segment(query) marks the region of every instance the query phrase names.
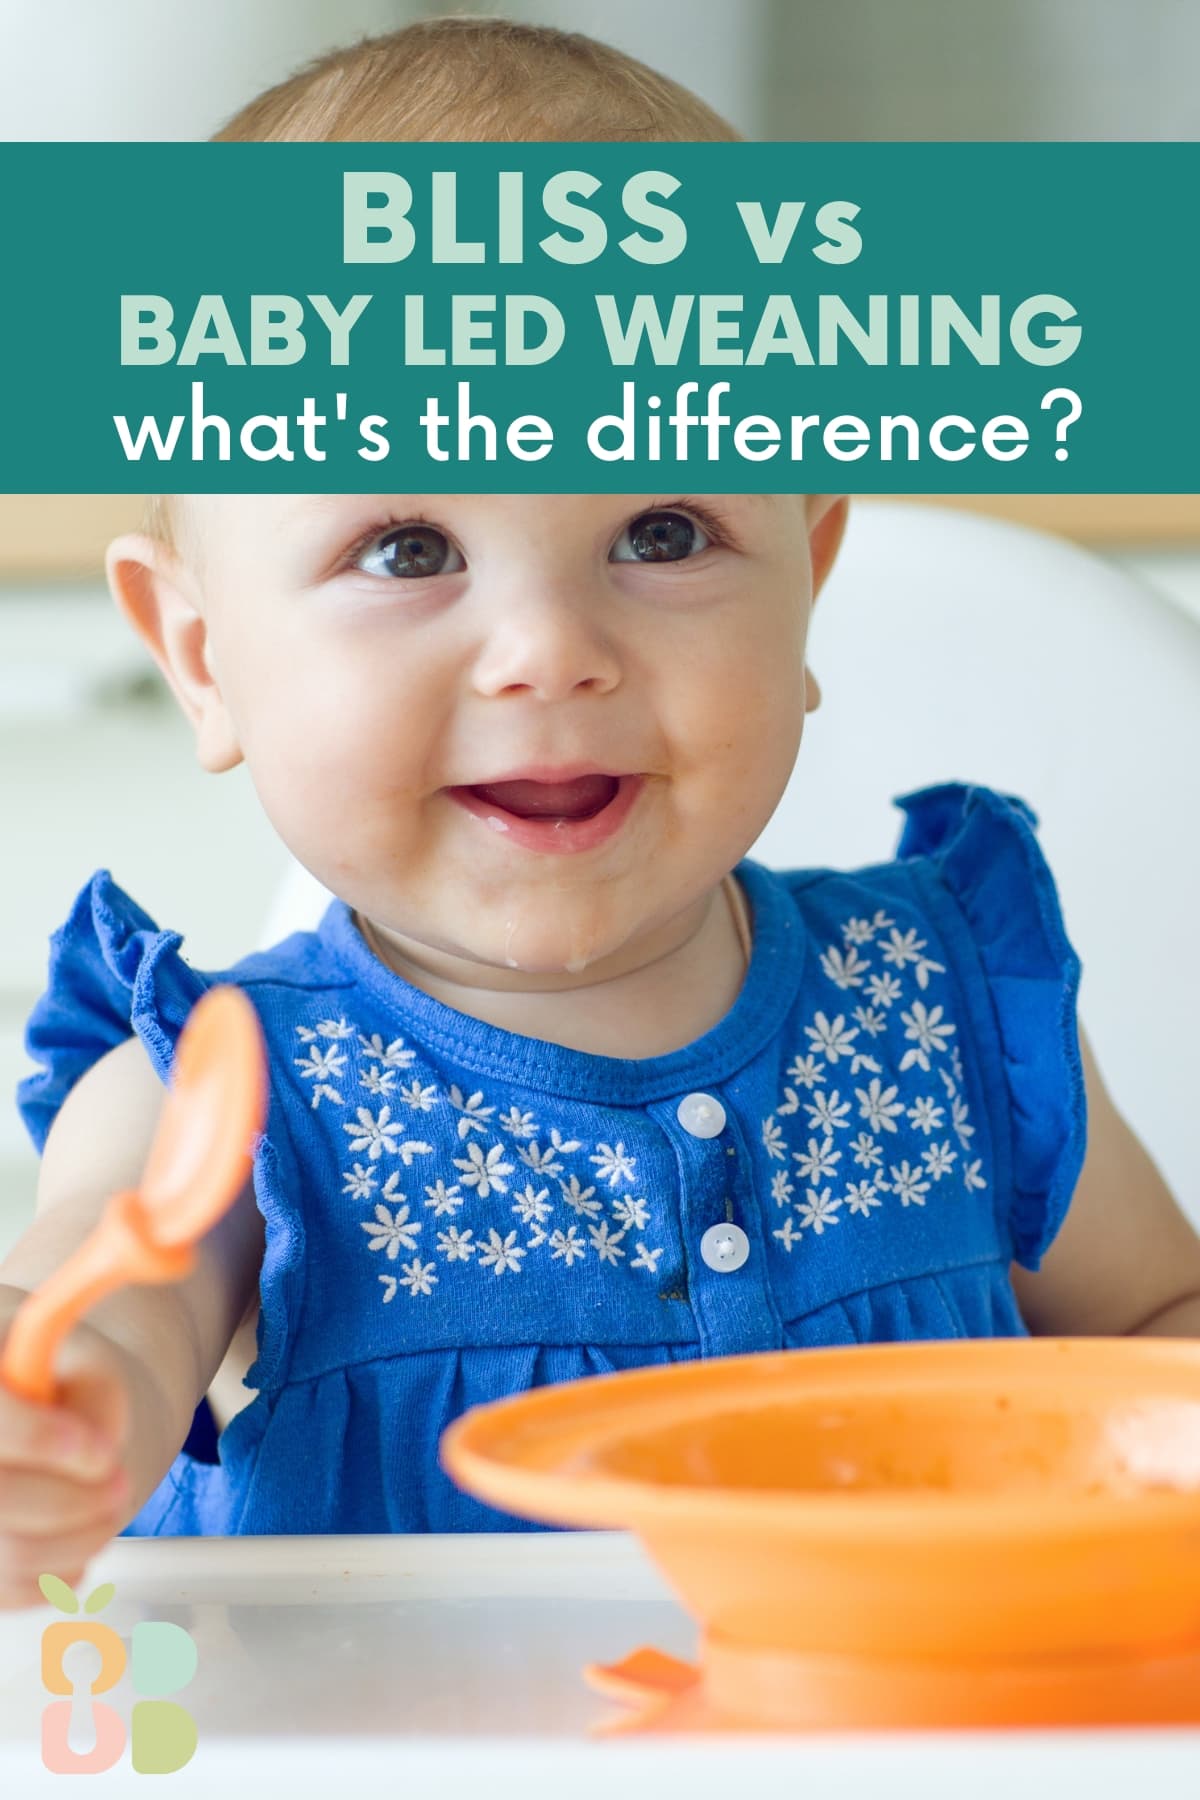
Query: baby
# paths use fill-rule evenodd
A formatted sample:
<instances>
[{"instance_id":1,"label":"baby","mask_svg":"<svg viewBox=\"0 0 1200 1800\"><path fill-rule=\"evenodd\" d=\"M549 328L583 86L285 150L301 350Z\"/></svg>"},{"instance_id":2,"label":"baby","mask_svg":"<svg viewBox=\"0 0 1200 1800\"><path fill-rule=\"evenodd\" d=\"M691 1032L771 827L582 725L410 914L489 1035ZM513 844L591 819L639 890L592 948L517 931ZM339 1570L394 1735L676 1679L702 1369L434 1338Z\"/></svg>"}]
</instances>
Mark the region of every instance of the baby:
<instances>
[{"instance_id":1,"label":"baby","mask_svg":"<svg viewBox=\"0 0 1200 1800\"><path fill-rule=\"evenodd\" d=\"M528 1529L458 1491L437 1464L438 1435L464 1408L549 1382L691 1358L878 1340L1002 1335L1200 1331L1200 1244L1106 1092L1074 1019L1078 971L1027 807L986 789L947 785L909 796L896 860L866 869L772 871L747 857L785 789L818 688L805 665L806 631L847 521L841 496L670 495L195 497L156 504L151 530L111 546L109 581L194 727L199 761L214 772L246 760L267 813L292 853L338 896L317 926L219 973L201 974L105 872L91 878L51 948L50 986L29 1027L36 1073L19 1100L44 1157L36 1220L0 1269L0 1334L24 1294L66 1258L113 1191L135 1183L153 1133L174 1043L196 998L217 978L241 985L258 1008L271 1058L271 1107L251 1186L203 1246L195 1274L178 1287L127 1289L96 1308L63 1347L60 1403L38 1408L0 1391L0 1602L31 1605L43 1569L73 1580L111 1534ZM736 133L673 83L589 40L490 19L452 18L415 26L331 58L253 103L224 138L735 139ZM260 1308L249 1401L226 1423L213 1461L188 1433L239 1328Z\"/></svg>"}]
</instances>

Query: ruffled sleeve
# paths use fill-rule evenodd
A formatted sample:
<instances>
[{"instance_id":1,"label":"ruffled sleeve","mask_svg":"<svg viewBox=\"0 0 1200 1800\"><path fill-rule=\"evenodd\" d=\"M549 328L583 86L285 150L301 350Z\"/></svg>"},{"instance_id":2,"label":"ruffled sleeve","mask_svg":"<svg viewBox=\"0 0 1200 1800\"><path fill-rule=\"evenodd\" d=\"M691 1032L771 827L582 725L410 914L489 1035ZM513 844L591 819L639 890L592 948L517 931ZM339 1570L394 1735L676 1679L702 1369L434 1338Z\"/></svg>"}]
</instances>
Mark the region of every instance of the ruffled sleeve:
<instances>
[{"instance_id":1,"label":"ruffled sleeve","mask_svg":"<svg viewBox=\"0 0 1200 1800\"><path fill-rule=\"evenodd\" d=\"M190 1010L210 983L182 959L180 934L163 930L102 870L81 890L66 921L51 939L47 991L37 1003L28 1022L25 1041L28 1056L41 1067L19 1084L16 1103L37 1149L41 1152L56 1114L74 1084L103 1054L134 1034L140 1037L160 1078L167 1079L176 1041Z\"/></svg>"},{"instance_id":2,"label":"ruffled sleeve","mask_svg":"<svg viewBox=\"0 0 1200 1800\"><path fill-rule=\"evenodd\" d=\"M947 783L898 798L907 817L897 853L899 860L925 858L966 923L988 993L1007 1087L1013 1201L1010 1222L1015 1257L1025 1268L1036 1270L1064 1219L1082 1167L1086 1138L1086 1103L1076 1012L1081 963L1067 937L1054 881L1036 837L1037 816L1022 800L979 787Z\"/></svg>"}]
</instances>

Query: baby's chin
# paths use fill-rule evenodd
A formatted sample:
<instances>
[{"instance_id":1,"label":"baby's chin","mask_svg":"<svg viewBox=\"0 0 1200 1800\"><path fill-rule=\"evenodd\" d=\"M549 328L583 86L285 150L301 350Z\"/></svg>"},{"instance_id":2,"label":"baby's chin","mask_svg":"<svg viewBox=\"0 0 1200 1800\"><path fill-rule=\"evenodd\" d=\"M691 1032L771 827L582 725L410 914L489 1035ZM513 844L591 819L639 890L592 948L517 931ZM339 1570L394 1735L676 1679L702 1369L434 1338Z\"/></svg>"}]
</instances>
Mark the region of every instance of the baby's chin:
<instances>
[{"instance_id":1,"label":"baby's chin","mask_svg":"<svg viewBox=\"0 0 1200 1800\"><path fill-rule=\"evenodd\" d=\"M596 934L577 932L570 935L560 930L543 933L527 932L521 936L504 931L499 941L490 946L487 959L494 967L533 977L578 976L618 954L623 946L623 940L619 935L612 944Z\"/></svg>"},{"instance_id":2,"label":"baby's chin","mask_svg":"<svg viewBox=\"0 0 1200 1800\"><path fill-rule=\"evenodd\" d=\"M637 931L637 922L622 921L585 907L577 910L560 902L547 917L547 906L519 906L514 903L500 909L496 918L463 923L462 951L467 955L498 970L532 978L577 977L611 963L615 973L619 964L628 962L630 941Z\"/></svg>"}]
</instances>

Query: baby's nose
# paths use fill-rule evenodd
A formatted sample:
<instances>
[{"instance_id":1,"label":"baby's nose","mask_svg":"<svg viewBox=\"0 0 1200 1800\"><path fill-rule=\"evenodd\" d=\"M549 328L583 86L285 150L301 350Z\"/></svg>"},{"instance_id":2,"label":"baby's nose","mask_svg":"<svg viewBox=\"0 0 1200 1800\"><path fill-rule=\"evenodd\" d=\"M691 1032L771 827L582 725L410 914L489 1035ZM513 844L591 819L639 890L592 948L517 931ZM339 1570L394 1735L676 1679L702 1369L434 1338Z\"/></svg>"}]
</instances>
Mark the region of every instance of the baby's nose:
<instances>
[{"instance_id":1,"label":"baby's nose","mask_svg":"<svg viewBox=\"0 0 1200 1800\"><path fill-rule=\"evenodd\" d=\"M559 590L534 588L499 605L476 667L476 686L490 696L509 691L527 690L548 701L563 699L580 690L608 692L620 681L620 661L617 648L597 618L598 606L583 595L567 596Z\"/></svg>"}]
</instances>

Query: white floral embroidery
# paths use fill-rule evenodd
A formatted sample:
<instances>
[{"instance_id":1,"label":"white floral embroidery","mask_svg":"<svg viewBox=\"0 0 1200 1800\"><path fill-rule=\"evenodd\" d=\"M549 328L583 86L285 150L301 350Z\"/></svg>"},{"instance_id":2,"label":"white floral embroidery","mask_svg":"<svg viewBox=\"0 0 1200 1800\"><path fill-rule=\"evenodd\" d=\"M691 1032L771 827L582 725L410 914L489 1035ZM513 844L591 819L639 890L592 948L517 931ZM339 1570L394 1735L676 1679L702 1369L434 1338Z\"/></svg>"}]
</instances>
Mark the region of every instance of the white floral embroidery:
<instances>
[{"instance_id":1,"label":"white floral embroidery","mask_svg":"<svg viewBox=\"0 0 1200 1800\"><path fill-rule=\"evenodd\" d=\"M406 1265L402 1265L404 1271L400 1279L400 1285L406 1286L411 1296L432 1294L432 1285L438 1281L434 1263L421 1264L419 1258Z\"/></svg>"},{"instance_id":2,"label":"white floral embroidery","mask_svg":"<svg viewBox=\"0 0 1200 1800\"><path fill-rule=\"evenodd\" d=\"M487 1122L495 1111L495 1106L483 1106L483 1091L478 1091L465 1098L461 1089L455 1084L451 1084L449 1091L450 1104L463 1115L457 1122L458 1137L464 1140L472 1129L485 1133L489 1128Z\"/></svg>"},{"instance_id":3,"label":"white floral embroidery","mask_svg":"<svg viewBox=\"0 0 1200 1800\"><path fill-rule=\"evenodd\" d=\"M836 1216L842 1204L841 1199L833 1199L829 1187L819 1193L810 1187L806 1193L806 1201L798 1207L802 1229L811 1227L816 1235L821 1236L826 1225L835 1225L839 1222Z\"/></svg>"},{"instance_id":4,"label":"white floral embroidery","mask_svg":"<svg viewBox=\"0 0 1200 1800\"><path fill-rule=\"evenodd\" d=\"M521 1222L528 1226L539 1226L550 1214L552 1210L547 1187L535 1190L532 1183L527 1183L525 1189L517 1195L511 1211L517 1214Z\"/></svg>"},{"instance_id":5,"label":"white floral embroidery","mask_svg":"<svg viewBox=\"0 0 1200 1800\"><path fill-rule=\"evenodd\" d=\"M344 1124L342 1128L352 1138L349 1147L352 1152L366 1151L372 1160L378 1160L386 1150L390 1155L399 1153L396 1138L401 1128L399 1122L390 1122L390 1107L384 1106L376 1117L365 1107L357 1108L357 1124Z\"/></svg>"},{"instance_id":6,"label":"white floral embroidery","mask_svg":"<svg viewBox=\"0 0 1200 1800\"><path fill-rule=\"evenodd\" d=\"M561 1175L563 1166L552 1147L542 1151L536 1141L527 1146L518 1144L517 1155L536 1175L555 1178Z\"/></svg>"},{"instance_id":7,"label":"white floral embroidery","mask_svg":"<svg viewBox=\"0 0 1200 1800\"><path fill-rule=\"evenodd\" d=\"M314 1043L309 1050L306 1059L293 1058L295 1065L299 1068L304 1079L334 1082L344 1072L347 1065L347 1057L333 1043L324 1051Z\"/></svg>"},{"instance_id":8,"label":"white floral embroidery","mask_svg":"<svg viewBox=\"0 0 1200 1800\"><path fill-rule=\"evenodd\" d=\"M794 1190L785 1170L779 1170L772 1175L771 1192L777 1206L784 1206L791 1200Z\"/></svg>"},{"instance_id":9,"label":"white floral embroidery","mask_svg":"<svg viewBox=\"0 0 1200 1800\"><path fill-rule=\"evenodd\" d=\"M928 1011L922 1002L915 1001L910 1012L901 1012L901 1018L906 1027L905 1038L916 1041L916 1047L905 1052L899 1065L902 1073L915 1063L929 1073L928 1053L943 1053L948 1047L943 1040L957 1030L950 1022L940 1023L944 1009L940 1004Z\"/></svg>"},{"instance_id":10,"label":"white floral embroidery","mask_svg":"<svg viewBox=\"0 0 1200 1800\"><path fill-rule=\"evenodd\" d=\"M867 1169L882 1166L882 1152L875 1138L866 1133L860 1133L851 1146L856 1164Z\"/></svg>"},{"instance_id":11,"label":"white floral embroidery","mask_svg":"<svg viewBox=\"0 0 1200 1800\"><path fill-rule=\"evenodd\" d=\"M580 1216L593 1217L601 1211L601 1202L593 1197L596 1191L594 1186L582 1188L579 1179L576 1175L572 1175L567 1183L560 1183L560 1192L565 1203Z\"/></svg>"},{"instance_id":12,"label":"white floral embroidery","mask_svg":"<svg viewBox=\"0 0 1200 1800\"><path fill-rule=\"evenodd\" d=\"M621 1197L612 1203L614 1216L625 1232L632 1230L644 1230L648 1224L650 1215L647 1201L641 1197Z\"/></svg>"},{"instance_id":13,"label":"white floral embroidery","mask_svg":"<svg viewBox=\"0 0 1200 1800\"><path fill-rule=\"evenodd\" d=\"M772 1236L782 1241L786 1251L790 1254L793 1243L802 1241L802 1234L797 1228L790 1213L785 1219L784 1224L781 1228L773 1231Z\"/></svg>"},{"instance_id":14,"label":"white floral embroidery","mask_svg":"<svg viewBox=\"0 0 1200 1800\"><path fill-rule=\"evenodd\" d=\"M607 1220L603 1220L597 1225L588 1225L588 1231L592 1244L602 1262L615 1263L627 1254L619 1247L625 1234L621 1232L613 1235Z\"/></svg>"},{"instance_id":15,"label":"white floral embroidery","mask_svg":"<svg viewBox=\"0 0 1200 1800\"><path fill-rule=\"evenodd\" d=\"M915 926L902 934L898 929L892 929L888 942L882 946L883 961L899 969L903 969L907 964L919 962L921 952L926 946L926 939L918 938Z\"/></svg>"},{"instance_id":16,"label":"white floral embroidery","mask_svg":"<svg viewBox=\"0 0 1200 1800\"><path fill-rule=\"evenodd\" d=\"M845 1202L851 1213L868 1218L872 1208L879 1208L882 1204L872 1183L866 1180L848 1184L845 1196Z\"/></svg>"},{"instance_id":17,"label":"white floral embroidery","mask_svg":"<svg viewBox=\"0 0 1200 1800\"><path fill-rule=\"evenodd\" d=\"M578 1238L579 1226L572 1224L564 1231L560 1229L555 1231L549 1239L552 1259L562 1259L566 1267L570 1268L575 1260L586 1257L587 1246Z\"/></svg>"},{"instance_id":18,"label":"white floral embroidery","mask_svg":"<svg viewBox=\"0 0 1200 1800\"><path fill-rule=\"evenodd\" d=\"M361 1230L373 1234L368 1248L373 1251L384 1249L389 1260L395 1260L400 1248L416 1250L415 1234L422 1229L421 1221L408 1221L409 1209L407 1204L397 1209L393 1217L386 1206L379 1204L375 1208L375 1220L361 1223Z\"/></svg>"},{"instance_id":19,"label":"white floral embroidery","mask_svg":"<svg viewBox=\"0 0 1200 1800\"><path fill-rule=\"evenodd\" d=\"M945 1174L949 1173L958 1153L951 1148L947 1139L939 1145L931 1145L921 1153L927 1172L933 1181L937 1181Z\"/></svg>"},{"instance_id":20,"label":"white floral embroidery","mask_svg":"<svg viewBox=\"0 0 1200 1800\"><path fill-rule=\"evenodd\" d=\"M972 1138L976 1128L968 1122L969 1109L960 1096L952 1099L952 1125L961 1145L964 1150L969 1149L971 1136Z\"/></svg>"},{"instance_id":21,"label":"white floral embroidery","mask_svg":"<svg viewBox=\"0 0 1200 1800\"><path fill-rule=\"evenodd\" d=\"M824 1065L816 1055L797 1056L786 1072L791 1078L811 1091L814 1086L823 1082L825 1078Z\"/></svg>"},{"instance_id":22,"label":"white floral embroidery","mask_svg":"<svg viewBox=\"0 0 1200 1800\"><path fill-rule=\"evenodd\" d=\"M377 1186L377 1181L370 1171L361 1164L355 1163L352 1169L344 1173L344 1195L354 1199L368 1199Z\"/></svg>"},{"instance_id":23,"label":"white floral embroidery","mask_svg":"<svg viewBox=\"0 0 1200 1800\"><path fill-rule=\"evenodd\" d=\"M454 1225L439 1233L437 1241L438 1248L446 1257L448 1261L469 1261L479 1246L473 1241L473 1232L471 1228L462 1230Z\"/></svg>"},{"instance_id":24,"label":"white floral embroidery","mask_svg":"<svg viewBox=\"0 0 1200 1800\"><path fill-rule=\"evenodd\" d=\"M818 1145L817 1140L810 1137L806 1152L793 1152L793 1158L799 1165L801 1178L815 1183L825 1176L836 1174L836 1163L841 1160L841 1152L833 1150L833 1139L828 1136Z\"/></svg>"},{"instance_id":25,"label":"white floral embroidery","mask_svg":"<svg viewBox=\"0 0 1200 1800\"><path fill-rule=\"evenodd\" d=\"M480 1266L491 1266L497 1277L509 1270L521 1273L521 1260L527 1253L526 1247L518 1244L516 1230L510 1231L503 1240L494 1227L490 1232L488 1244L479 1246L480 1254L479 1258Z\"/></svg>"},{"instance_id":26,"label":"white floral embroidery","mask_svg":"<svg viewBox=\"0 0 1200 1800\"><path fill-rule=\"evenodd\" d=\"M479 1197L487 1199L493 1190L505 1195L508 1191L505 1177L513 1172L514 1165L502 1161L505 1146L495 1145L485 1153L477 1142L472 1141L467 1146L467 1159L452 1159L455 1167L462 1171L461 1185L475 1188Z\"/></svg>"},{"instance_id":27,"label":"white floral embroidery","mask_svg":"<svg viewBox=\"0 0 1200 1800\"><path fill-rule=\"evenodd\" d=\"M806 1231L818 1237L823 1227L845 1218L866 1219L883 1206L881 1195L896 1194L903 1208L924 1207L934 1184L961 1185L969 1193L986 1185L981 1158L965 1162L954 1142L968 1153L975 1130L962 1092L963 1062L943 996L928 992L947 971L919 924L897 920L880 907L873 918L851 915L837 929L842 945L828 944L819 958L823 974L842 989L863 989L848 1027L845 1015L814 1011L801 1027L809 1044L788 1063L781 1099L762 1124L762 1144L771 1168L770 1193L776 1206L790 1211L772 1237L789 1253ZM858 1117L852 1124L852 1107L835 1086L826 1091L827 1068L846 1063ZM841 1152L832 1147L845 1129L852 1162L861 1175L837 1183ZM790 1120L802 1115L811 1133L805 1150L792 1148ZM929 1077L936 1067L942 1093L929 1093L929 1079L915 1087L905 1077L914 1069ZM898 1017L905 1039L889 1055L890 1019ZM789 1159L806 1185L806 1199L798 1200L787 1167ZM894 1157L885 1180L883 1144L891 1137ZM886 966L876 972L863 952L869 944ZM906 979L928 998L906 994ZM944 1137L948 1113L954 1134ZM859 1047L859 1034L876 1054Z\"/></svg>"},{"instance_id":28,"label":"white floral embroidery","mask_svg":"<svg viewBox=\"0 0 1200 1800\"><path fill-rule=\"evenodd\" d=\"M342 1128L351 1138L349 1149L354 1152L366 1151L372 1160L378 1160L384 1152L399 1156L405 1167L411 1167L413 1156L433 1153L433 1147L425 1141L413 1140L395 1141L401 1129L400 1122L391 1120L391 1109L385 1105L376 1116L366 1108L357 1108L357 1124L344 1124Z\"/></svg>"},{"instance_id":29,"label":"white floral embroidery","mask_svg":"<svg viewBox=\"0 0 1200 1800\"><path fill-rule=\"evenodd\" d=\"M830 945L820 958L821 969L842 990L861 987L871 964L861 957L856 947L852 945L844 952Z\"/></svg>"},{"instance_id":30,"label":"white floral embroidery","mask_svg":"<svg viewBox=\"0 0 1200 1800\"><path fill-rule=\"evenodd\" d=\"M400 1039L362 1030L342 1017L295 1027L305 1054L294 1059L312 1101L348 1108L343 1194L375 1213L360 1223L366 1247L396 1266L403 1250L414 1256L401 1273L378 1276L382 1301L389 1304L402 1284L411 1297L434 1294L439 1264L422 1258L417 1246L422 1227L394 1172L383 1179L384 1156L410 1169L415 1158L435 1155L434 1144L406 1137L397 1114L451 1109L438 1150L457 1177L424 1185L424 1206L437 1218L436 1256L453 1271L447 1291L484 1273L520 1273L525 1261L569 1269L594 1253L597 1265L658 1277L664 1246L650 1246L652 1203L634 1190L645 1167L637 1146L614 1136L589 1144L515 1101L487 1104L483 1089L470 1091L440 1076ZM822 974L843 992L862 991L851 1013L815 1010L799 1026L807 1042L789 1061L777 1106L760 1127L772 1201L785 1215L771 1235L785 1253L844 1221L866 1220L894 1193L904 1208L924 1206L934 1183L973 1192L987 1187L982 1158L965 1158L976 1131L960 1088L964 1067L942 991L914 998L947 972L915 925L878 909L873 919L859 916L844 921L820 958ZM582 1153L592 1175L566 1175L564 1159ZM495 1225L495 1200L503 1199L518 1230ZM554 1218L559 1198L576 1219L559 1230ZM861 951L876 946L886 967L877 973ZM894 1159L884 1180L884 1145L891 1136ZM842 1062L847 1094L827 1072ZM902 1080L912 1067L925 1071L925 1082ZM851 1155L834 1147L843 1130ZM904 1036L889 1030L890 1019L899 1018ZM941 1138L948 1110L953 1130ZM524 1185L510 1194L518 1169ZM488 1143L493 1130L507 1141Z\"/></svg>"},{"instance_id":31,"label":"white floral embroidery","mask_svg":"<svg viewBox=\"0 0 1200 1800\"><path fill-rule=\"evenodd\" d=\"M398 1090L397 1097L413 1110L430 1111L437 1103L437 1093L435 1084L422 1085L419 1080L414 1080L409 1087Z\"/></svg>"},{"instance_id":32,"label":"white floral embroidery","mask_svg":"<svg viewBox=\"0 0 1200 1800\"><path fill-rule=\"evenodd\" d=\"M519 1274L529 1253L548 1266L569 1268L595 1254L597 1264L655 1276L665 1248L649 1244L653 1208L647 1196L630 1191L638 1179L638 1148L617 1137L589 1145L560 1124L541 1127L533 1110L508 1102L502 1110L486 1101L484 1092L438 1081L402 1039L364 1030L345 1018L294 1027L305 1054L294 1059L314 1098L346 1106L332 1079L346 1089L352 1118L344 1127L349 1155L340 1175L345 1199L367 1203L374 1217L360 1222L366 1250L380 1253L401 1272L378 1277L381 1303L391 1304L402 1285L412 1298L435 1293L439 1264L420 1254L421 1206L403 1193L399 1168L384 1178L381 1161L393 1158L407 1170L417 1158L442 1154L457 1178L448 1181L441 1174L423 1186L423 1205L435 1218L436 1255L442 1265L454 1267L454 1282L475 1279L474 1270ZM452 1143L438 1146L407 1136L399 1114L435 1114L445 1106L454 1114ZM520 1232L471 1215L471 1209L508 1196L518 1167L527 1178L507 1202ZM565 1174L564 1159L585 1153L595 1179ZM558 1195L577 1221L558 1230L554 1218ZM492 1129L507 1133L507 1142L487 1142ZM609 1218L596 1184L608 1191ZM404 1251L413 1255L407 1265L398 1262ZM629 1240L636 1240L636 1256L629 1256Z\"/></svg>"},{"instance_id":33,"label":"white floral embroidery","mask_svg":"<svg viewBox=\"0 0 1200 1800\"><path fill-rule=\"evenodd\" d=\"M622 1141L618 1141L615 1148L602 1141L598 1144L598 1153L591 1155L588 1160L597 1165L597 1179L607 1180L610 1186L615 1186L618 1180L625 1179L632 1183L634 1179L635 1159L626 1152Z\"/></svg>"},{"instance_id":34,"label":"white floral embroidery","mask_svg":"<svg viewBox=\"0 0 1200 1800\"><path fill-rule=\"evenodd\" d=\"M397 1154L406 1168L411 1167L414 1156L433 1154L433 1146L422 1140L405 1139L400 1143Z\"/></svg>"},{"instance_id":35,"label":"white floral embroidery","mask_svg":"<svg viewBox=\"0 0 1200 1800\"><path fill-rule=\"evenodd\" d=\"M396 1079L395 1071L378 1066L371 1066L361 1078L363 1088L375 1097L391 1093Z\"/></svg>"},{"instance_id":36,"label":"white floral embroidery","mask_svg":"<svg viewBox=\"0 0 1200 1800\"><path fill-rule=\"evenodd\" d=\"M849 1127L850 1103L841 1101L839 1092L834 1090L829 1094L818 1093L812 1102L805 1105L810 1125L814 1130L822 1128L831 1133L835 1130Z\"/></svg>"},{"instance_id":37,"label":"white floral embroidery","mask_svg":"<svg viewBox=\"0 0 1200 1800\"><path fill-rule=\"evenodd\" d=\"M930 974L935 973L945 973L944 965L925 957L920 957L917 962L914 970L918 986L924 990L928 985Z\"/></svg>"},{"instance_id":38,"label":"white floral embroidery","mask_svg":"<svg viewBox=\"0 0 1200 1800\"><path fill-rule=\"evenodd\" d=\"M513 1136L525 1139L535 1135L537 1128L532 1112L522 1110L515 1105L506 1113L501 1115L498 1122L501 1128Z\"/></svg>"},{"instance_id":39,"label":"white floral embroidery","mask_svg":"<svg viewBox=\"0 0 1200 1800\"><path fill-rule=\"evenodd\" d=\"M416 1051L404 1048L404 1039L398 1037L385 1045L383 1038L379 1033L369 1037L359 1034L358 1039L361 1049L365 1055L389 1068L407 1068L416 1060ZM341 1035L350 1035L348 1031Z\"/></svg>"},{"instance_id":40,"label":"white floral embroidery","mask_svg":"<svg viewBox=\"0 0 1200 1800\"><path fill-rule=\"evenodd\" d=\"M813 1040L813 1048L820 1051L829 1063L835 1063L841 1055L849 1056L853 1054L852 1043L858 1035L858 1028L846 1029L844 1016L839 1013L831 1024L824 1012L817 1011L813 1025L805 1027L806 1034Z\"/></svg>"},{"instance_id":41,"label":"white floral embroidery","mask_svg":"<svg viewBox=\"0 0 1200 1800\"><path fill-rule=\"evenodd\" d=\"M941 1128L944 1116L944 1108L936 1104L934 1096L923 1096L916 1099L906 1113L906 1117L912 1126L928 1135L932 1131Z\"/></svg>"},{"instance_id":42,"label":"white floral embroidery","mask_svg":"<svg viewBox=\"0 0 1200 1800\"><path fill-rule=\"evenodd\" d=\"M769 1156L778 1160L786 1160L786 1151L782 1130L775 1122L774 1115L770 1115L763 1123L762 1134L762 1142Z\"/></svg>"},{"instance_id":43,"label":"white floral embroidery","mask_svg":"<svg viewBox=\"0 0 1200 1800\"><path fill-rule=\"evenodd\" d=\"M856 1007L853 1015L860 1025L869 1035L876 1036L886 1032L886 1020L876 1007L873 1005Z\"/></svg>"},{"instance_id":44,"label":"white floral embroidery","mask_svg":"<svg viewBox=\"0 0 1200 1800\"><path fill-rule=\"evenodd\" d=\"M919 1167L913 1170L906 1159L899 1166L892 1166L889 1171L892 1178L893 1189L900 1197L902 1204L906 1207L911 1204L923 1206L930 1184L919 1179L925 1171Z\"/></svg>"},{"instance_id":45,"label":"white floral embroidery","mask_svg":"<svg viewBox=\"0 0 1200 1800\"><path fill-rule=\"evenodd\" d=\"M888 1009L901 995L903 990L900 981L890 974L884 973L870 978L867 984L868 993L874 1006Z\"/></svg>"},{"instance_id":46,"label":"white floral embroidery","mask_svg":"<svg viewBox=\"0 0 1200 1800\"><path fill-rule=\"evenodd\" d=\"M898 1086L894 1084L884 1089L880 1078L873 1078L867 1090L857 1089L856 1096L860 1103L860 1114L869 1124L872 1131L882 1130L895 1133L898 1129L894 1119L904 1111L903 1103L897 1100Z\"/></svg>"},{"instance_id":47,"label":"white floral embroidery","mask_svg":"<svg viewBox=\"0 0 1200 1800\"><path fill-rule=\"evenodd\" d=\"M464 1205L464 1197L460 1195L457 1183L448 1188L440 1178L434 1185L425 1187L426 1200L425 1205L433 1209L436 1217L446 1215L452 1215Z\"/></svg>"}]
</instances>

